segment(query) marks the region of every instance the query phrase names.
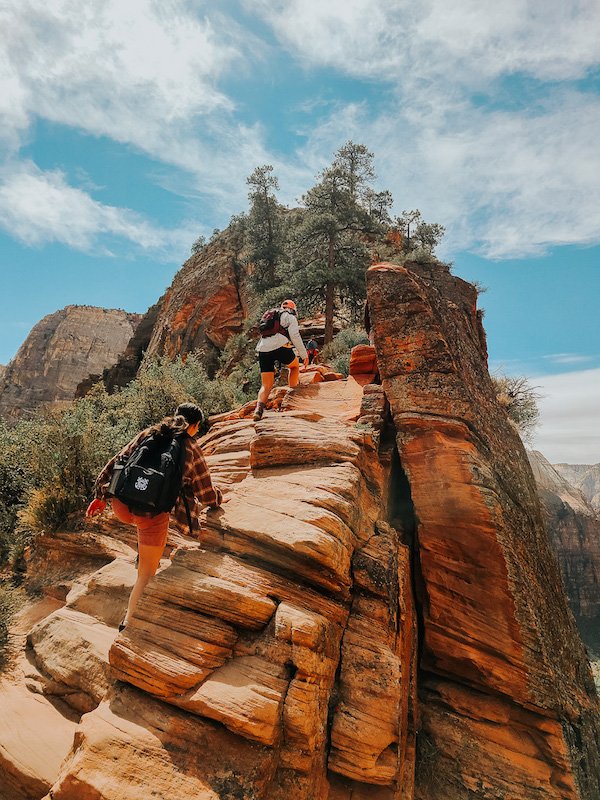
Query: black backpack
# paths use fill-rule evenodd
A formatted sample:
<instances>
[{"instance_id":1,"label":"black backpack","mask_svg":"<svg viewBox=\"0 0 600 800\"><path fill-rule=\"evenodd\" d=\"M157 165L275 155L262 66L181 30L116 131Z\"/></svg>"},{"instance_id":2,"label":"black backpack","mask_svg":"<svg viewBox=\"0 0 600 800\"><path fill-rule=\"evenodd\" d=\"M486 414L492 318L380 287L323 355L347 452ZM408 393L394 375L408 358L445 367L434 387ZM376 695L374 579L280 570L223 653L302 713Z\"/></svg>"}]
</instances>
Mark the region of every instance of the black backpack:
<instances>
[{"instance_id":1,"label":"black backpack","mask_svg":"<svg viewBox=\"0 0 600 800\"><path fill-rule=\"evenodd\" d=\"M115 497L125 504L132 513L158 513L171 511L181 491L185 454L184 434L179 434L172 437L149 435L140 443L126 460L115 464L108 489L108 494Z\"/></svg>"}]
</instances>

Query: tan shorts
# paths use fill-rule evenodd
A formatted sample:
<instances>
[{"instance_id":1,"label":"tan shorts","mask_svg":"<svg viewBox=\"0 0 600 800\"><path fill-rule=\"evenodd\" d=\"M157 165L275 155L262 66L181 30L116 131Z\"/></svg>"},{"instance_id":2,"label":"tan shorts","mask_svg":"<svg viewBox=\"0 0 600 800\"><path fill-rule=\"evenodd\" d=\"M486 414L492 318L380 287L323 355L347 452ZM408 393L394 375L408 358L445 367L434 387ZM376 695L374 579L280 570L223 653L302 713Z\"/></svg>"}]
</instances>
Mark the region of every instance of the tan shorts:
<instances>
[{"instance_id":1,"label":"tan shorts","mask_svg":"<svg viewBox=\"0 0 600 800\"><path fill-rule=\"evenodd\" d=\"M168 512L163 512L151 517L140 516L132 513L121 501L116 498L111 498L112 509L116 517L122 522L128 524L135 525L137 529L139 545L154 546L165 546L167 537L170 515Z\"/></svg>"}]
</instances>

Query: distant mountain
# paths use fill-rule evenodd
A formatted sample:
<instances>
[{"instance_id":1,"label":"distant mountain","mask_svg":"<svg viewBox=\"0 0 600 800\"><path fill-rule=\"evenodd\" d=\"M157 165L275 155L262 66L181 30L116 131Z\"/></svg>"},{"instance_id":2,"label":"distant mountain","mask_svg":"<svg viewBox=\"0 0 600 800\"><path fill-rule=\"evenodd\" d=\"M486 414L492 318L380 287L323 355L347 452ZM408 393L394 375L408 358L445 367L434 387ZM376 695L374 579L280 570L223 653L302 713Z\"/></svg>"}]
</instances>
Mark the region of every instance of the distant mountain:
<instances>
[{"instance_id":1,"label":"distant mountain","mask_svg":"<svg viewBox=\"0 0 600 800\"><path fill-rule=\"evenodd\" d=\"M593 465L574 465L563 463L553 465L557 472L574 487L578 488L596 511L600 511L600 463Z\"/></svg>"},{"instance_id":2,"label":"distant mountain","mask_svg":"<svg viewBox=\"0 0 600 800\"><path fill-rule=\"evenodd\" d=\"M0 416L12 420L32 412L43 404L73 399L78 384L91 374L100 376L105 368L115 363L131 339L140 320L140 315L128 313L122 310L72 305L45 317L35 325L16 355L0 374Z\"/></svg>"},{"instance_id":3,"label":"distant mountain","mask_svg":"<svg viewBox=\"0 0 600 800\"><path fill-rule=\"evenodd\" d=\"M536 481L548 532L557 553L565 587L572 609L579 624L582 636L588 645L597 652L600 648L600 520L594 509L579 489L572 486L547 460L539 451L531 451L528 455Z\"/></svg>"}]
</instances>

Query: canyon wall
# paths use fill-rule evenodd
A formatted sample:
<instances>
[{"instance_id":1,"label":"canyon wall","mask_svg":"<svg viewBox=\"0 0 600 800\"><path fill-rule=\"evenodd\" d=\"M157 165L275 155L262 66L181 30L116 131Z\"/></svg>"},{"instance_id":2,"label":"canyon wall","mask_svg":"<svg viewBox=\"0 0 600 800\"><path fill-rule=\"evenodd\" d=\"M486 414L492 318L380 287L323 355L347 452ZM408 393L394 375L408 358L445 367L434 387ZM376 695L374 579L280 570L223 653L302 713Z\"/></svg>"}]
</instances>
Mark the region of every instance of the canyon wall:
<instances>
[{"instance_id":1,"label":"canyon wall","mask_svg":"<svg viewBox=\"0 0 600 800\"><path fill-rule=\"evenodd\" d=\"M600 464L588 465L576 465L561 463L553 465L557 472L574 487L580 490L595 511L600 512Z\"/></svg>"},{"instance_id":2,"label":"canyon wall","mask_svg":"<svg viewBox=\"0 0 600 800\"><path fill-rule=\"evenodd\" d=\"M534 451L528 454L538 488L546 526L553 548L557 554L563 580L570 604L585 642L596 652L600 654L600 518L580 490L570 485L544 457L541 453Z\"/></svg>"},{"instance_id":3,"label":"canyon wall","mask_svg":"<svg viewBox=\"0 0 600 800\"><path fill-rule=\"evenodd\" d=\"M148 355L165 355L171 358L198 350L211 375L216 370L221 352L228 340L233 334L241 332L248 313L245 274L238 260L239 246L233 233L226 230L184 264L175 277L172 284L161 301L147 349Z\"/></svg>"},{"instance_id":4,"label":"canyon wall","mask_svg":"<svg viewBox=\"0 0 600 800\"><path fill-rule=\"evenodd\" d=\"M15 419L24 414L29 414L44 404L72 399L80 382L91 374L99 377L105 368L113 364L126 347L132 336L140 319L139 315L117 310L72 305L45 317L34 327L12 361L8 364L0 381L0 415L8 419Z\"/></svg>"}]
</instances>

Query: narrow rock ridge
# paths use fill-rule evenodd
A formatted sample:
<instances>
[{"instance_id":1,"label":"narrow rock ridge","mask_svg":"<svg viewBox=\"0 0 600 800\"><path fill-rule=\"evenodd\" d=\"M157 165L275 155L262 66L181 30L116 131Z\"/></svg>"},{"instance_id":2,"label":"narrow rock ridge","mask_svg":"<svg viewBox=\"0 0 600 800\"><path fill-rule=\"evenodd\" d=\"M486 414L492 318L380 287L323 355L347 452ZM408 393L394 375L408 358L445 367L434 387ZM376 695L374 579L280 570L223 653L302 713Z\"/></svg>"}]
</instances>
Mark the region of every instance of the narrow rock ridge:
<instances>
[{"instance_id":1,"label":"narrow rock ridge","mask_svg":"<svg viewBox=\"0 0 600 800\"><path fill-rule=\"evenodd\" d=\"M486 370L484 340L472 286L451 276L444 267L383 265L368 271L369 301L377 352L363 345L351 357L351 378L343 380L325 368L307 370L296 392L276 391L262 422L248 420L249 407L219 417L202 443L214 480L226 490L227 502L218 510L205 512L199 541L171 529L165 559L124 632L115 631L134 577L132 534L109 519L89 526L86 546L100 563L66 582L62 601L28 630L28 646L15 677L0 686L9 713L0 736L0 794L10 786L11 798L58 800L139 800L141 791L165 800L467 800L596 800L598 796L598 700L545 533L525 452L497 402ZM36 769L24 769L24 745L8 734L18 723L25 681L46 715L51 700L61 711L51 717L63 754L44 759L29 736L26 749ZM45 563L52 564L69 534L44 540Z\"/></svg>"}]
</instances>

